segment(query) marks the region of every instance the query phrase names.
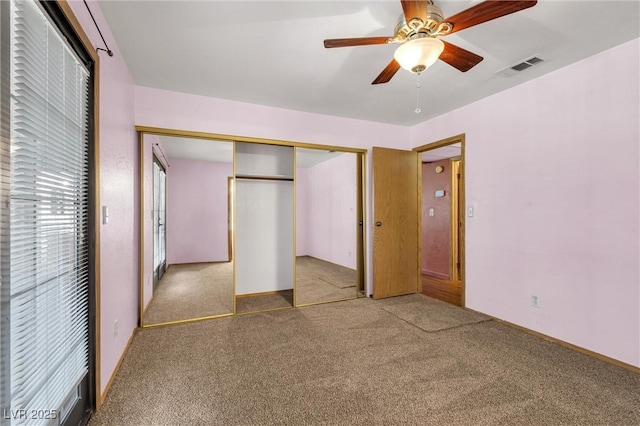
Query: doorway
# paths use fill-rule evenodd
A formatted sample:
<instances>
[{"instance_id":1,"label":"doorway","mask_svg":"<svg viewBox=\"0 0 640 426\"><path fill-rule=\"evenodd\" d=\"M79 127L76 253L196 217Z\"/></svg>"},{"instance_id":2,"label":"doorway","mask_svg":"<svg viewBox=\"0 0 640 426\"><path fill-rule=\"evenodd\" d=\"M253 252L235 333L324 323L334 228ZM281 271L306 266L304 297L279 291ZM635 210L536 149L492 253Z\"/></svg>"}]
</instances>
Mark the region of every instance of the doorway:
<instances>
[{"instance_id":1,"label":"doorway","mask_svg":"<svg viewBox=\"0 0 640 426\"><path fill-rule=\"evenodd\" d=\"M420 260L421 264L419 290L422 294L459 306L464 306L464 136L460 135L413 149L420 157L419 183L421 187L420 192Z\"/></svg>"}]
</instances>

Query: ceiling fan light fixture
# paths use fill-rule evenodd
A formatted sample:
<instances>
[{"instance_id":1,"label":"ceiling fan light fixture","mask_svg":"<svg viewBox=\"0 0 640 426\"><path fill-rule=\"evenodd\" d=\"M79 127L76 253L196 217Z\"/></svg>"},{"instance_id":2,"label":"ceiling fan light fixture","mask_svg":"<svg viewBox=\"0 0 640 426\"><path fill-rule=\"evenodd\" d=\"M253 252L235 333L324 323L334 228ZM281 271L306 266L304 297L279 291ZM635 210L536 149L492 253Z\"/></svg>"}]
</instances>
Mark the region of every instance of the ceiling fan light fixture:
<instances>
[{"instance_id":1,"label":"ceiling fan light fixture","mask_svg":"<svg viewBox=\"0 0 640 426\"><path fill-rule=\"evenodd\" d=\"M429 37L423 37L410 40L399 46L394 53L394 57L401 67L407 70L415 73L419 73L425 70L437 60L444 50L444 44L440 39Z\"/></svg>"}]
</instances>

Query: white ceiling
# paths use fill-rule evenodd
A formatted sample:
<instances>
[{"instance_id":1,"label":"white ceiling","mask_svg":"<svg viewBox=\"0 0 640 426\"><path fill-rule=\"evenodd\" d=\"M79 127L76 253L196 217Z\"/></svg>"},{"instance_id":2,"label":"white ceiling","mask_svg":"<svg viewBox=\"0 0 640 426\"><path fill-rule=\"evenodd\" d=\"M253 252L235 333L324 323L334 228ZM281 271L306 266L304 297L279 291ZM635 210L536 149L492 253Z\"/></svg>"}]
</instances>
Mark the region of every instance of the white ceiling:
<instances>
[{"instance_id":1,"label":"white ceiling","mask_svg":"<svg viewBox=\"0 0 640 426\"><path fill-rule=\"evenodd\" d=\"M229 141L167 136L159 136L161 145L165 153L169 160L169 166L172 159L178 159L233 163L233 142Z\"/></svg>"},{"instance_id":2,"label":"white ceiling","mask_svg":"<svg viewBox=\"0 0 640 426\"><path fill-rule=\"evenodd\" d=\"M323 39L393 35L393 29L402 9L399 1L189 1L109 1L99 3L137 85L316 113L404 125L413 125L544 74L639 36L640 2L636 0L620 1L540 0L535 7L446 36L446 40L483 56L485 60L465 74L440 61L421 74L420 104L421 113L416 115L416 75L401 69L389 83L374 86L370 84L392 58L396 45L382 45L324 49ZM541 56L549 60L509 78L495 73L534 55ZM478 2L466 0L436 2L448 17Z\"/></svg>"},{"instance_id":3,"label":"white ceiling","mask_svg":"<svg viewBox=\"0 0 640 426\"><path fill-rule=\"evenodd\" d=\"M171 160L178 159L229 163L233 163L233 142L229 141L169 136L159 136L161 145L171 167ZM314 149L296 148L296 166L302 168L308 168L341 155L356 155L342 152Z\"/></svg>"}]
</instances>

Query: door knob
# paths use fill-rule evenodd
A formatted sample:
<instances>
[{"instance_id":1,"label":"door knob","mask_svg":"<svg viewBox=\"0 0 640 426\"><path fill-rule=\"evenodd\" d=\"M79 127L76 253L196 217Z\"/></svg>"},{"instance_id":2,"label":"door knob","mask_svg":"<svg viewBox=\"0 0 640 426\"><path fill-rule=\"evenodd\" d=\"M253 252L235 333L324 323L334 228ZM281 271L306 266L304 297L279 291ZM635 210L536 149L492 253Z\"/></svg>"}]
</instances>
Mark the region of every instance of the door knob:
<instances>
[{"instance_id":1,"label":"door knob","mask_svg":"<svg viewBox=\"0 0 640 426\"><path fill-rule=\"evenodd\" d=\"M374 224L378 227L382 226L382 222L378 221Z\"/></svg>"}]
</instances>

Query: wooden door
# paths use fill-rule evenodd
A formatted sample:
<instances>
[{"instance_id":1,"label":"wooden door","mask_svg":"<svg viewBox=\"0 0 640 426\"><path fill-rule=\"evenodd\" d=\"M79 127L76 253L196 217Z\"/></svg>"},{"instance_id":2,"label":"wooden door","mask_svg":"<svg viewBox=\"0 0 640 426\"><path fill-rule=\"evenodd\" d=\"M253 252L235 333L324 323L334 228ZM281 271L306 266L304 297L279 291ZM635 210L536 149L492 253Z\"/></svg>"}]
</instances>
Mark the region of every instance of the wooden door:
<instances>
[{"instance_id":1,"label":"wooden door","mask_svg":"<svg viewBox=\"0 0 640 426\"><path fill-rule=\"evenodd\" d=\"M416 152L374 147L373 152L374 214L374 244L373 263L374 299L416 293L418 289L419 265L419 252L418 241L419 229L418 206L418 160Z\"/></svg>"}]
</instances>

